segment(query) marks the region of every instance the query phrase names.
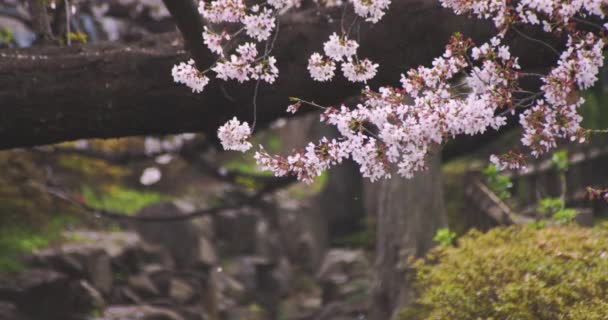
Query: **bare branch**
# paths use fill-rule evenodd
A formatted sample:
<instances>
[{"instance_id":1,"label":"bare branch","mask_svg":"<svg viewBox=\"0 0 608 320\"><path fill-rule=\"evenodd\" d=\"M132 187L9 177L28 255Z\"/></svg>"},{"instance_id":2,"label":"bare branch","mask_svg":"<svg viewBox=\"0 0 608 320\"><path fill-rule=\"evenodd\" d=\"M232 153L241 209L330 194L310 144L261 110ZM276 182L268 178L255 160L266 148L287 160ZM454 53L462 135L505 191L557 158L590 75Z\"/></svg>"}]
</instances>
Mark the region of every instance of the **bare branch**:
<instances>
[{"instance_id":1,"label":"bare branch","mask_svg":"<svg viewBox=\"0 0 608 320\"><path fill-rule=\"evenodd\" d=\"M200 71L208 67L208 63L214 59L211 52L205 47L202 40L202 36L204 29L204 21L202 17L198 12L195 2L191 0L163 0L163 2L167 8L175 22L184 40L186 49L191 53Z\"/></svg>"},{"instance_id":2,"label":"bare branch","mask_svg":"<svg viewBox=\"0 0 608 320\"><path fill-rule=\"evenodd\" d=\"M53 196L76 206L85 211L107 218L117 220L124 220L148 222L171 221L179 221L199 218L205 216L217 214L222 211L239 209L248 206L252 206L259 202L264 195L292 183L296 179L285 179L279 183L266 187L260 190L253 195L248 197L242 201L234 204L229 204L196 210L182 215L160 216L140 216L128 215L125 213L115 212L103 209L95 208L64 191L56 187L38 183L31 183L40 190Z\"/></svg>"}]
</instances>

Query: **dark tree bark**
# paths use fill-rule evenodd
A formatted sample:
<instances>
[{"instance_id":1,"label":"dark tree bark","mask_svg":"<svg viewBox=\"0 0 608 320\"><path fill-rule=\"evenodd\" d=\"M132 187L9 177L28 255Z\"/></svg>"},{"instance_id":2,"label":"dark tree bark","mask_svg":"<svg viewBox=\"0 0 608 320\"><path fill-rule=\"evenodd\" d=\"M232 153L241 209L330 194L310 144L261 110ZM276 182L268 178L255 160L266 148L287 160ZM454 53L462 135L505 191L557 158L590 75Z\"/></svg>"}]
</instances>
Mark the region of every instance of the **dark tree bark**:
<instances>
[{"instance_id":1,"label":"dark tree bark","mask_svg":"<svg viewBox=\"0 0 608 320\"><path fill-rule=\"evenodd\" d=\"M52 143L83 138L105 138L147 134L164 134L196 131L214 135L217 127L233 116L252 122L252 100L254 83L242 84L213 80L202 94L192 94L187 87L174 84L169 71L174 63L187 59L180 36L175 33L149 37L133 43L113 43L56 48L39 48L0 51L0 149ZM361 55L381 63L379 74L370 85L398 84L399 75L409 67L429 62L431 58L440 54L450 35L457 31L481 40L493 33L486 22L456 16L448 10L440 8L438 2L433 0L396 1L382 22L376 25L363 25L361 29ZM273 53L279 61L280 77L274 85L261 85L258 97L258 123L263 124L284 115L289 95L307 98L326 104L334 104L349 96L355 95L362 88L340 79L329 84L312 82L306 70L307 60L312 52L322 50L322 44L333 30L339 30L338 21L327 22L324 15L318 15L311 11L300 11L282 16L280 34ZM202 61L198 58L198 65L210 65L213 61ZM204 57L209 60L210 54L198 53Z\"/></svg>"},{"instance_id":2,"label":"dark tree bark","mask_svg":"<svg viewBox=\"0 0 608 320\"><path fill-rule=\"evenodd\" d=\"M29 9L32 23L33 23L32 27L37 37L39 43L47 43L54 38L52 33L49 15L47 11L47 0L28 0Z\"/></svg>"},{"instance_id":3,"label":"dark tree bark","mask_svg":"<svg viewBox=\"0 0 608 320\"><path fill-rule=\"evenodd\" d=\"M376 208L377 218L376 257L374 272L373 300L370 320L385 320L394 319L401 308L411 302L414 294L412 284L407 282L405 274L407 257L414 256L419 257L425 254L433 245L432 239L437 229L447 226L447 218L444 205L441 174L440 168L441 160L439 156L430 156L428 160L428 170L417 174L411 179L395 177L380 182L373 201Z\"/></svg>"}]
</instances>

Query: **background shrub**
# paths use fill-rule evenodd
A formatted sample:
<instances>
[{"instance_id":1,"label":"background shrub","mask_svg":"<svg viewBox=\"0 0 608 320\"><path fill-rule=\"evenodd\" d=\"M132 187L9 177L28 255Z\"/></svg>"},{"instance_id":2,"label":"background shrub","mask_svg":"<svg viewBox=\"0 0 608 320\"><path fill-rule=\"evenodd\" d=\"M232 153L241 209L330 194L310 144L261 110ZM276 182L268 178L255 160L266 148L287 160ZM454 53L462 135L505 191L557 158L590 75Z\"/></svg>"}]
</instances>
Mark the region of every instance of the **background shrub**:
<instances>
[{"instance_id":1,"label":"background shrub","mask_svg":"<svg viewBox=\"0 0 608 320\"><path fill-rule=\"evenodd\" d=\"M416 285L420 293L415 305L402 311L401 319L448 319L452 320L467 319L515 319L519 320L538 319L548 320L563 319L608 319L608 224L592 229L572 225L552 227L538 230L530 226L517 226L496 228L484 234L473 231L458 239L457 246L441 246L431 251L427 257L414 263L416 271Z\"/></svg>"}]
</instances>

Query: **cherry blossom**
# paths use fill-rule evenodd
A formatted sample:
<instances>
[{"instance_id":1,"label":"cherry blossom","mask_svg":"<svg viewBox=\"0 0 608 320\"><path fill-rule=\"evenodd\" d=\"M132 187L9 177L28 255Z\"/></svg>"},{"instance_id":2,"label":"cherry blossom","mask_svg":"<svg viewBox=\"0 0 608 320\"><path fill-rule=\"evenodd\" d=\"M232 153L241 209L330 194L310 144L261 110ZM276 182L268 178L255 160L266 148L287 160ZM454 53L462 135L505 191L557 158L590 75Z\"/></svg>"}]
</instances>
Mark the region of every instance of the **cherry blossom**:
<instances>
[{"instance_id":1,"label":"cherry blossom","mask_svg":"<svg viewBox=\"0 0 608 320\"><path fill-rule=\"evenodd\" d=\"M357 61L353 61L352 59L349 59L348 62L343 63L341 67L344 75L349 81L354 82L365 82L375 76L377 72L378 64L372 63L369 59L365 59Z\"/></svg>"},{"instance_id":2,"label":"cherry blossom","mask_svg":"<svg viewBox=\"0 0 608 320\"><path fill-rule=\"evenodd\" d=\"M239 151L243 152L248 150L252 147L251 143L247 141L251 135L251 131L249 126L247 122L242 123L235 117L227 122L218 129L218 137L222 145L225 150L232 150Z\"/></svg>"},{"instance_id":3,"label":"cherry blossom","mask_svg":"<svg viewBox=\"0 0 608 320\"><path fill-rule=\"evenodd\" d=\"M284 8L293 7L300 7L301 3L301 0L267 0L268 4L279 10Z\"/></svg>"},{"instance_id":4,"label":"cherry blossom","mask_svg":"<svg viewBox=\"0 0 608 320\"><path fill-rule=\"evenodd\" d=\"M321 81L322 82L330 80L334 77L334 72L336 68L335 64L332 60L328 59L324 59L323 56L318 53L313 53L308 61L308 69L312 78L317 81Z\"/></svg>"},{"instance_id":5,"label":"cherry blossom","mask_svg":"<svg viewBox=\"0 0 608 320\"><path fill-rule=\"evenodd\" d=\"M253 68L252 74L252 78L258 80L263 80L268 83L272 84L278 76L278 69L276 66L276 58L271 56L256 64Z\"/></svg>"},{"instance_id":6,"label":"cherry blossom","mask_svg":"<svg viewBox=\"0 0 608 320\"><path fill-rule=\"evenodd\" d=\"M196 68L194 60L190 59L187 63L181 63L173 67L172 71L172 75L175 82L184 84L193 90L191 91L199 93L203 91L204 87L208 84L209 80L206 76L202 75L200 71Z\"/></svg>"},{"instance_id":7,"label":"cherry blossom","mask_svg":"<svg viewBox=\"0 0 608 320\"><path fill-rule=\"evenodd\" d=\"M356 14L362 17L367 21L374 23L377 23L384 15L390 4L391 0L353 0L354 9Z\"/></svg>"},{"instance_id":8,"label":"cherry blossom","mask_svg":"<svg viewBox=\"0 0 608 320\"><path fill-rule=\"evenodd\" d=\"M330 58L335 61L342 61L344 57L349 58L356 54L356 51L359 46L357 42L353 40L350 40L346 37L340 37L334 32L330 37L328 41L324 43L324 53Z\"/></svg>"},{"instance_id":9,"label":"cherry blossom","mask_svg":"<svg viewBox=\"0 0 608 320\"><path fill-rule=\"evenodd\" d=\"M203 16L203 17L213 23L230 22L239 22L241 18L245 15L246 6L242 0L215 0L208 3L200 0L198 10Z\"/></svg>"},{"instance_id":10,"label":"cherry blossom","mask_svg":"<svg viewBox=\"0 0 608 320\"><path fill-rule=\"evenodd\" d=\"M244 24L247 35L259 41L267 40L271 34L271 32L275 26L275 19L271 10L265 8L263 11L258 14L253 14L247 15L243 17L242 22Z\"/></svg>"},{"instance_id":11,"label":"cherry blossom","mask_svg":"<svg viewBox=\"0 0 608 320\"><path fill-rule=\"evenodd\" d=\"M204 43L212 52L217 54L223 56L224 54L222 46L222 42L225 40L229 40L230 37L224 33L220 34L214 33L205 25L203 35Z\"/></svg>"}]
</instances>

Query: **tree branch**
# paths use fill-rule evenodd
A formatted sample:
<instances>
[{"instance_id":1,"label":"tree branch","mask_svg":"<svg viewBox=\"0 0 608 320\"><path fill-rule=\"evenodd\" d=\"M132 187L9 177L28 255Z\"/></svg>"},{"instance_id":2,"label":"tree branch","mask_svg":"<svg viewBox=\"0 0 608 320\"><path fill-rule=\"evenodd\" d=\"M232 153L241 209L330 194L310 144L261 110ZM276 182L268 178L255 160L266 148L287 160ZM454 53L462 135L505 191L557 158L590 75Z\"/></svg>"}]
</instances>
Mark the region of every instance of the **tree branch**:
<instances>
[{"instance_id":1,"label":"tree branch","mask_svg":"<svg viewBox=\"0 0 608 320\"><path fill-rule=\"evenodd\" d=\"M176 24L184 40L185 48L191 53L193 58L196 62L199 70L203 70L209 66L205 65L214 59L212 54L205 46L202 40L202 36L204 29L204 21L202 17L198 12L197 6L193 0L163 0L163 2L167 8Z\"/></svg>"},{"instance_id":2,"label":"tree branch","mask_svg":"<svg viewBox=\"0 0 608 320\"><path fill-rule=\"evenodd\" d=\"M258 174L242 172L237 170L223 170L214 166L200 157L200 153L204 151L211 144L206 140L196 140L185 144L180 148L171 152L165 150L151 154L143 152L134 152L130 151L122 152L107 152L90 148L84 149L69 147L53 146L34 148L33 151L47 154L51 153L56 154L76 155L90 158L102 160L111 164L122 165L137 161L145 161L164 154L170 153L178 155L184 160L190 163L196 169L220 181L235 184L241 183L243 179L252 180L262 189L271 186L278 185L282 186L296 181L295 177L277 177L269 175Z\"/></svg>"},{"instance_id":3,"label":"tree branch","mask_svg":"<svg viewBox=\"0 0 608 320\"><path fill-rule=\"evenodd\" d=\"M172 33L147 37L137 42L76 45L68 48L48 47L0 51L0 149L46 144L85 138L104 138L153 134L171 134L185 132L202 132L213 138L219 126L234 116L251 123L252 118L251 101L255 82L242 84L214 79L201 94L193 94L186 87L173 83L170 72L173 65L189 58L178 35ZM455 15L449 10L441 8L435 0L395 1L386 16L376 25L363 24L360 34L360 55L382 64L376 77L369 86L398 85L400 73L421 64L426 64L443 52L445 43L454 32L460 32L478 42L487 40L495 31L489 23ZM362 88L339 77L331 83L315 83L307 73L307 62L312 52L322 50L322 44L334 30L339 30L339 18L328 22L325 15L316 15L314 9L287 13L281 17L281 31L273 50L280 72L278 80L272 86L263 84L259 87L257 123L259 128L286 114L285 109L291 96L313 99L322 105L335 105L350 96L357 95ZM199 64L209 66L216 60L203 50L199 31L202 26L191 1L167 1L166 1ZM521 39L525 46L514 44L513 54L522 56L521 66L546 66L554 61L531 50L529 41Z\"/></svg>"},{"instance_id":4,"label":"tree branch","mask_svg":"<svg viewBox=\"0 0 608 320\"><path fill-rule=\"evenodd\" d=\"M287 185L296 179L285 179L278 183L261 189L254 194L239 202L234 204L229 204L196 210L182 215L160 216L141 216L129 215L125 213L115 212L103 209L95 208L58 188L44 184L36 183L32 183L38 189L53 196L76 206L85 211L107 218L117 220L126 220L148 222L171 221L179 221L193 219L216 214L222 211L239 209L246 206L255 205L264 195L274 191Z\"/></svg>"}]
</instances>

